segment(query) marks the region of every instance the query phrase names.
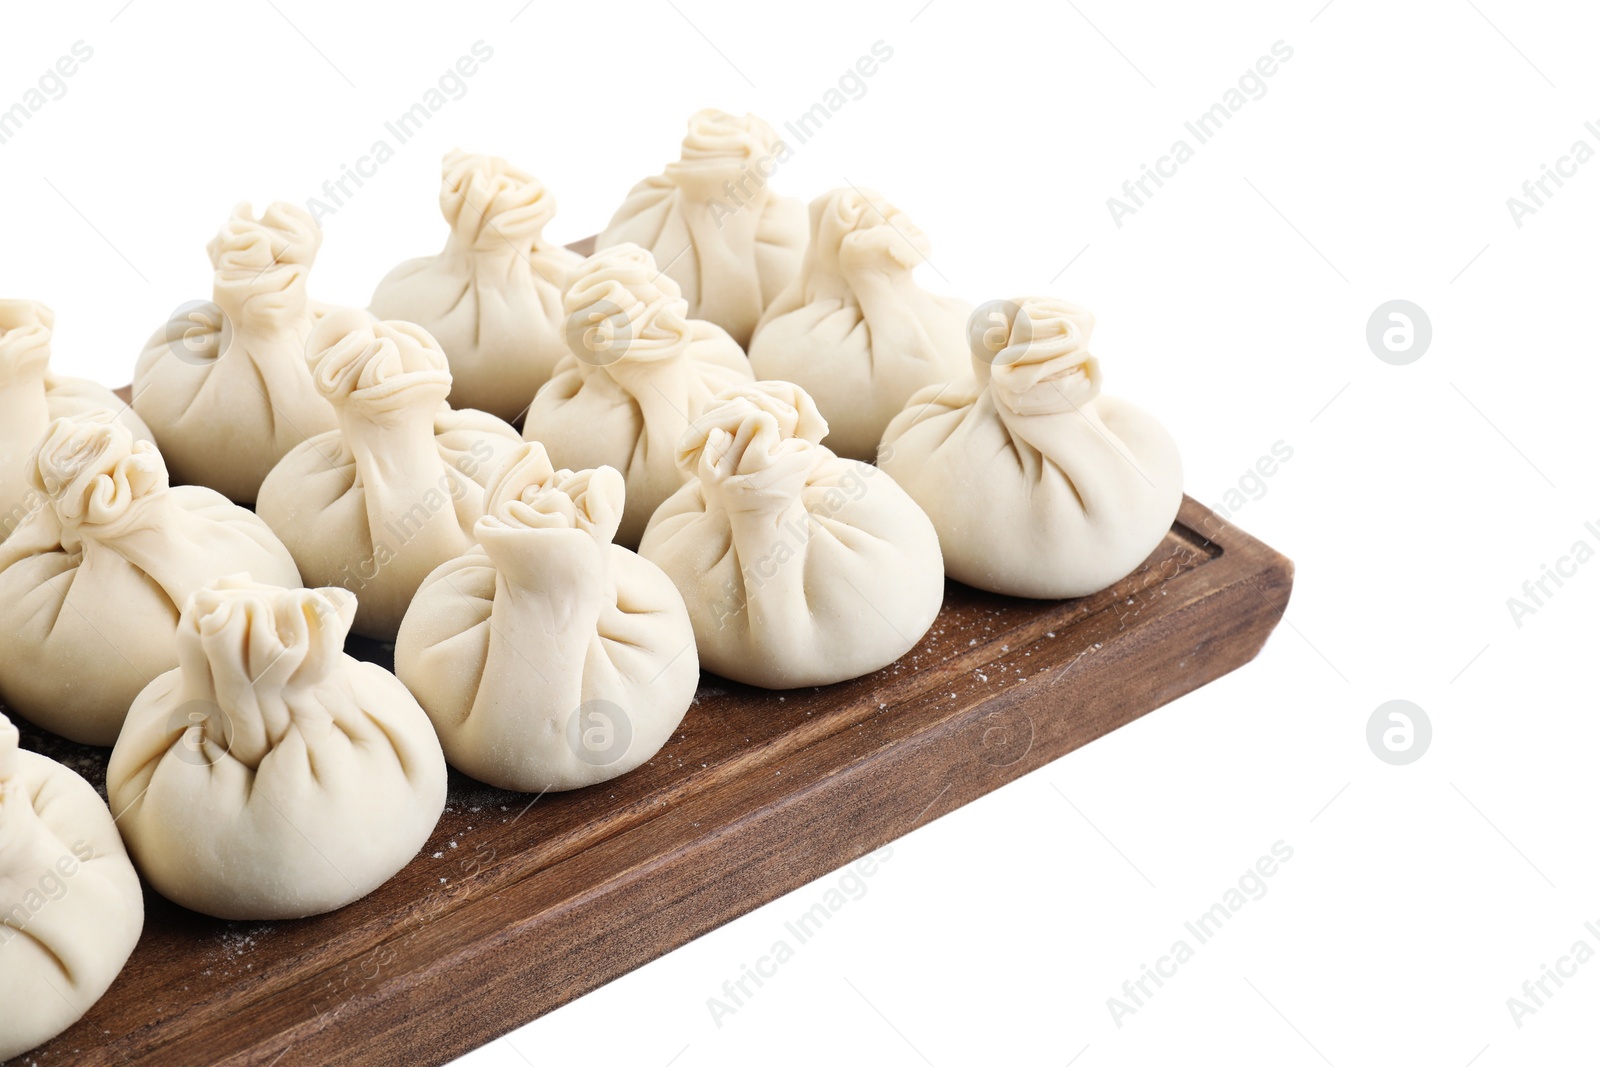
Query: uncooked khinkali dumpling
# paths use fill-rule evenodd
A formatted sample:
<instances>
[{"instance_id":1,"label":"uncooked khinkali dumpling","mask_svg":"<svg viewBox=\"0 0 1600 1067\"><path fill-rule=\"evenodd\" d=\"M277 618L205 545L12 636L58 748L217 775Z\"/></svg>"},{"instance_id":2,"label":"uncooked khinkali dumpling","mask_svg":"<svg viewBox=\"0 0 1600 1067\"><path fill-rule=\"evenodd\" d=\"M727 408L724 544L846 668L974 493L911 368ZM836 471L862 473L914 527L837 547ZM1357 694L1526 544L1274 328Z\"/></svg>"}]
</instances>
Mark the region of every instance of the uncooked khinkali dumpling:
<instances>
[{"instance_id":1,"label":"uncooked khinkali dumpling","mask_svg":"<svg viewBox=\"0 0 1600 1067\"><path fill-rule=\"evenodd\" d=\"M554 198L537 178L500 158L454 150L445 157L439 205L452 229L442 253L401 263L380 282L369 306L375 317L415 322L433 335L447 355L454 384L449 399L454 407L482 409L508 421L518 418L567 350L562 330L561 294L566 274L582 257L545 239L542 232L557 210Z\"/></svg>"},{"instance_id":2,"label":"uncooked khinkali dumpling","mask_svg":"<svg viewBox=\"0 0 1600 1067\"><path fill-rule=\"evenodd\" d=\"M0 300L0 542L31 512L44 504L29 484L29 459L54 418L101 412L112 414L129 428L137 439L155 440L138 415L109 390L89 380L52 375L49 370L54 314L45 304L22 300Z\"/></svg>"},{"instance_id":3,"label":"uncooked khinkali dumpling","mask_svg":"<svg viewBox=\"0 0 1600 1067\"><path fill-rule=\"evenodd\" d=\"M640 554L662 568L685 596L703 666L731 679L776 689L827 684L863 675L891 663L912 648L931 625L941 606L944 584L938 540L930 521L892 478L869 465L838 457L820 443L829 428L807 394L792 383L765 381L729 390L693 425L680 443L679 462L692 478L657 510L641 542Z\"/></svg>"},{"instance_id":4,"label":"uncooked khinkali dumpling","mask_svg":"<svg viewBox=\"0 0 1600 1067\"><path fill-rule=\"evenodd\" d=\"M1094 320L1088 311L1059 299L1035 297L988 303L974 316L970 332L973 375L954 387L931 387L916 395L887 429L878 461L928 513L938 531L949 576L993 592L1037 598L1066 598L1093 594L1132 572L1153 552L1171 526L1182 500L1182 471L1176 445L1160 423L1128 402L1101 394L1101 368L1087 347Z\"/></svg>"},{"instance_id":5,"label":"uncooked khinkali dumpling","mask_svg":"<svg viewBox=\"0 0 1600 1067\"><path fill-rule=\"evenodd\" d=\"M402 683L379 666L355 660L341 651L354 613L354 596L337 589L279 589L236 576L219 580L196 594L184 609L177 635L179 667L156 678L140 693L110 759L106 788L137 867L160 893L185 907L224 919L290 919L331 911L369 894L407 864L431 834L446 802L446 765L430 721Z\"/></svg>"},{"instance_id":6,"label":"uncooked khinkali dumpling","mask_svg":"<svg viewBox=\"0 0 1600 1067\"><path fill-rule=\"evenodd\" d=\"M249 204L239 204L208 249L215 271L212 301L187 304L155 332L136 363L132 405L152 428L174 477L184 483L208 486L241 504L254 501L263 477L284 454L307 438L334 428L333 411L314 388L305 364L306 339L323 308L307 298L307 277L323 238L319 226L302 207L278 201L257 218Z\"/></svg>"},{"instance_id":7,"label":"uncooked khinkali dumpling","mask_svg":"<svg viewBox=\"0 0 1600 1067\"><path fill-rule=\"evenodd\" d=\"M627 487L627 504L617 536L618 544L635 547L652 513L687 478L676 465L677 445L687 427L713 396L732 385L753 380L749 363L742 350L723 329L707 321L690 319L676 283L658 271L650 253L630 243L599 252L579 266L564 297L571 351L530 407L523 437L543 442L554 464L576 470L610 465L623 473Z\"/></svg>"},{"instance_id":8,"label":"uncooked khinkali dumpling","mask_svg":"<svg viewBox=\"0 0 1600 1067\"><path fill-rule=\"evenodd\" d=\"M154 444L134 440L128 429L105 414L55 420L35 452L29 470L33 490L49 503L29 516L0 548L0 629L7 647L0 659L0 702L46 729L83 743L105 746L114 743L130 703L149 680L177 663L173 636L180 608L195 591L221 575L245 571L258 581L298 587L300 579L289 552L262 520L209 489L197 486L169 487L168 473Z\"/></svg>"},{"instance_id":9,"label":"uncooked khinkali dumpling","mask_svg":"<svg viewBox=\"0 0 1600 1067\"><path fill-rule=\"evenodd\" d=\"M912 270L928 257L929 240L905 215L874 192L846 187L821 196L811 203L811 238L800 274L767 309L750 345L749 359L757 377L793 381L809 391L829 425L828 447L841 456L872 462L885 427L918 389L963 377L967 371L966 323L973 307L962 300L934 295L915 284Z\"/></svg>"},{"instance_id":10,"label":"uncooked khinkali dumpling","mask_svg":"<svg viewBox=\"0 0 1600 1067\"><path fill-rule=\"evenodd\" d=\"M90 784L68 768L41 755L19 749L18 731L0 714L0 1060L7 1060L56 1036L81 1018L112 984L133 951L143 928L144 908L140 884L109 811Z\"/></svg>"},{"instance_id":11,"label":"uncooked khinkali dumpling","mask_svg":"<svg viewBox=\"0 0 1600 1067\"><path fill-rule=\"evenodd\" d=\"M509 458L488 486L485 515L474 528L481 547L434 570L413 601L396 642L395 669L433 719L450 764L474 777L502 788L531 792L572 789L615 778L647 762L670 737L693 700L699 676L693 631L682 597L659 568L611 541L623 510L624 480L614 468L555 472L541 444L530 442Z\"/></svg>"},{"instance_id":12,"label":"uncooked khinkali dumpling","mask_svg":"<svg viewBox=\"0 0 1600 1067\"><path fill-rule=\"evenodd\" d=\"M635 186L598 239L597 249L630 242L649 250L688 299L690 315L722 325L740 345L746 345L764 309L797 274L807 239L805 209L800 201L775 194L766 183L768 175L790 152L769 125L752 115L737 116L709 108L691 116L680 159Z\"/></svg>"},{"instance_id":13,"label":"uncooked khinkali dumpling","mask_svg":"<svg viewBox=\"0 0 1600 1067\"><path fill-rule=\"evenodd\" d=\"M341 310L323 317L311 335L308 351L316 387L337 412L338 428L304 442L283 458L262 484L256 511L286 543L308 584L342 587L359 595L354 629L363 636L392 640L413 594L431 570L471 548L471 528L482 513L482 485L502 457L520 444L520 435L506 422L478 410L452 410L446 400L452 384L444 353L425 330L406 322L376 322L363 312Z\"/></svg>"}]
</instances>

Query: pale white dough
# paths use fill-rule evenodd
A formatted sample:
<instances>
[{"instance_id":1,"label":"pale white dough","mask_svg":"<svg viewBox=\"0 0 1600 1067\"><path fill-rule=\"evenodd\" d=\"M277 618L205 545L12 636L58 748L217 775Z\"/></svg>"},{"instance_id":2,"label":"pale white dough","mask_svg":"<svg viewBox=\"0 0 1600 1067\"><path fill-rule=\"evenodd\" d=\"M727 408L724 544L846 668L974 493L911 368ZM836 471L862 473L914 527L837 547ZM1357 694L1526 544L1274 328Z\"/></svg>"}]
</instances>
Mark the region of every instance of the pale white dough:
<instances>
[{"instance_id":1,"label":"pale white dough","mask_svg":"<svg viewBox=\"0 0 1600 1067\"><path fill-rule=\"evenodd\" d=\"M929 240L900 210L873 191L847 187L819 196L810 206L810 243L799 275L766 310L750 344L749 359L757 377L793 381L810 392L830 428L825 444L840 456L872 462L885 427L918 389L963 378L969 365L965 325L973 309L967 302L926 292L913 280L913 269L929 257Z\"/></svg>"},{"instance_id":2,"label":"pale white dough","mask_svg":"<svg viewBox=\"0 0 1600 1067\"><path fill-rule=\"evenodd\" d=\"M767 123L752 115L738 116L710 108L691 115L679 160L666 165L663 173L637 183L597 240L598 249L631 242L649 250L684 293L692 316L713 322L727 330L739 344L746 345L764 309L797 274L807 239L805 208L800 201L774 193L765 178L790 152Z\"/></svg>"},{"instance_id":3,"label":"pale white dough","mask_svg":"<svg viewBox=\"0 0 1600 1067\"><path fill-rule=\"evenodd\" d=\"M442 253L401 263L378 284L369 308L376 317L414 322L432 333L446 353L454 382L449 400L454 407L482 409L510 422L518 418L567 350L562 331L561 296L567 273L582 257L544 238L543 231L556 212L555 199L537 178L499 158L455 150L445 156L439 206L452 229Z\"/></svg>"},{"instance_id":4,"label":"pale white dough","mask_svg":"<svg viewBox=\"0 0 1600 1067\"><path fill-rule=\"evenodd\" d=\"M395 669L433 719L450 763L467 774L499 787L529 792L574 789L617 777L648 761L670 737L693 700L699 675L693 630L682 598L661 569L612 541L624 507L624 482L617 470L555 471L541 444L529 442L507 459L488 486L484 516L474 527L480 547L435 569L420 589L403 623L395 648Z\"/></svg>"},{"instance_id":5,"label":"pale white dough","mask_svg":"<svg viewBox=\"0 0 1600 1067\"><path fill-rule=\"evenodd\" d=\"M144 908L140 884L109 811L90 784L67 767L36 753L19 749L17 730L0 714L0 1061L8 1060L55 1037L82 1017L110 987L133 951L143 928Z\"/></svg>"},{"instance_id":6,"label":"pale white dough","mask_svg":"<svg viewBox=\"0 0 1600 1067\"><path fill-rule=\"evenodd\" d=\"M399 680L375 664L358 661L341 651L354 614L355 597L339 589L280 589L234 575L199 591L185 607L177 632L179 667L156 678L138 696L110 759L106 786L128 847L140 871L157 891L185 907L224 919L290 919L332 911L372 892L408 863L430 836L444 807L447 779L445 760L429 719Z\"/></svg>"},{"instance_id":7,"label":"pale white dough","mask_svg":"<svg viewBox=\"0 0 1600 1067\"><path fill-rule=\"evenodd\" d=\"M0 542L18 527L27 514L44 504L29 482L27 463L53 419L97 412L111 413L129 428L135 438L154 442L153 435L134 411L105 387L84 379L53 375L49 369L55 313L43 303L23 300L0 300Z\"/></svg>"},{"instance_id":8,"label":"pale white dough","mask_svg":"<svg viewBox=\"0 0 1600 1067\"><path fill-rule=\"evenodd\" d=\"M916 395L886 430L878 462L923 506L938 530L949 576L978 588L1019 596L1051 599L1084 596L1107 587L1133 571L1154 551L1172 524L1182 500L1182 469L1177 447L1159 421L1123 400L1101 394L1101 370L1088 347L1094 320L1088 311L1056 298L1032 297L983 305L969 330L973 373L956 387L931 387Z\"/></svg>"},{"instance_id":9,"label":"pale white dough","mask_svg":"<svg viewBox=\"0 0 1600 1067\"><path fill-rule=\"evenodd\" d=\"M238 503L253 503L263 477L284 454L307 438L334 428L333 411L314 388L305 364L306 342L315 320L327 309L307 297L307 277L323 238L317 223L302 207L282 202L270 204L258 220L249 204L238 205L208 249L214 268L213 300L186 305L153 334L139 358L134 375L133 406L152 428L175 480L211 487Z\"/></svg>"},{"instance_id":10,"label":"pale white dough","mask_svg":"<svg viewBox=\"0 0 1600 1067\"><path fill-rule=\"evenodd\" d=\"M695 422L680 444L679 463L693 477L658 509L643 537L639 553L662 568L682 592L690 613L703 666L728 678L771 688L830 684L883 668L911 649L930 627L942 603L944 583L937 536L929 520L893 479L870 465L838 457L820 443L828 428L807 393L789 382L765 381L729 389Z\"/></svg>"},{"instance_id":11,"label":"pale white dough","mask_svg":"<svg viewBox=\"0 0 1600 1067\"><path fill-rule=\"evenodd\" d=\"M44 501L0 547L0 630L8 643L0 661L0 702L41 726L78 742L106 746L114 743L130 703L148 681L177 663L173 637L181 605L198 589L221 575L245 571L258 580L288 586L301 584L292 556L263 521L210 489L198 486L169 487L168 472L154 444L134 440L127 427L103 413L54 421L28 465L32 490Z\"/></svg>"},{"instance_id":12,"label":"pale white dough","mask_svg":"<svg viewBox=\"0 0 1600 1067\"><path fill-rule=\"evenodd\" d=\"M563 297L570 353L557 366L554 378L540 390L529 411L523 437L543 443L555 465L577 470L606 466L617 468L627 481L626 505L616 540L624 546L636 546L653 511L687 479L676 463L677 445L690 422L715 394L732 385L753 380L748 359L724 329L704 320L690 319L676 282L659 272L649 251L626 243L602 251L581 263Z\"/></svg>"},{"instance_id":13,"label":"pale white dough","mask_svg":"<svg viewBox=\"0 0 1600 1067\"><path fill-rule=\"evenodd\" d=\"M520 444L520 435L505 421L478 410L452 410L446 399L452 385L445 355L427 331L407 322L377 322L365 313L346 309L329 313L314 327L308 347L315 387L337 413L338 428L302 443L285 456L262 483L256 511L286 543L308 584L343 587L359 596L354 631L379 640L393 640L412 595L432 569L472 547L471 528L482 513L482 485L502 457Z\"/></svg>"}]
</instances>

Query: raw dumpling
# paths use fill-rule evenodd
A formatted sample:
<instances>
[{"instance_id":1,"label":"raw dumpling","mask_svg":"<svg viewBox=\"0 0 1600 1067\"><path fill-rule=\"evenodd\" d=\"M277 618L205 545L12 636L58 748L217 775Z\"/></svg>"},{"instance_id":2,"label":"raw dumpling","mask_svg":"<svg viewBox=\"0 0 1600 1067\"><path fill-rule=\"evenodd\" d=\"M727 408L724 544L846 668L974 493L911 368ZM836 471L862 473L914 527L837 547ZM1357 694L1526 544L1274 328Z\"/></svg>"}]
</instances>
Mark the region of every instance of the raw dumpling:
<instances>
[{"instance_id":1,"label":"raw dumpling","mask_svg":"<svg viewBox=\"0 0 1600 1067\"><path fill-rule=\"evenodd\" d=\"M381 641L393 639L413 594L432 569L472 547L471 528L482 513L481 486L501 458L521 442L512 426L480 410L452 410L446 399L452 385L445 355L428 332L407 322L377 322L361 311L331 311L314 329L308 346L315 386L337 412L339 428L304 442L283 458L262 484L256 511L286 543L308 584L340 586L359 595L354 630Z\"/></svg>"},{"instance_id":2,"label":"raw dumpling","mask_svg":"<svg viewBox=\"0 0 1600 1067\"><path fill-rule=\"evenodd\" d=\"M17 729L0 714L0 1062L47 1042L77 1021L100 999L121 971L141 935L144 917L143 898L138 878L109 811L91 785L72 770L44 756L20 749Z\"/></svg>"},{"instance_id":3,"label":"raw dumpling","mask_svg":"<svg viewBox=\"0 0 1600 1067\"><path fill-rule=\"evenodd\" d=\"M820 443L829 428L806 392L789 382L762 381L728 390L688 431L680 444L679 463L692 478L657 510L644 535L639 553L663 569L684 594L703 666L727 678L771 688L823 685L856 677L886 666L911 649L931 625L942 603L944 578L937 536L927 517L892 479L870 465L838 457Z\"/></svg>"},{"instance_id":4,"label":"raw dumpling","mask_svg":"<svg viewBox=\"0 0 1600 1067\"><path fill-rule=\"evenodd\" d=\"M667 164L664 173L636 184L597 241L599 250L629 242L648 249L685 294L691 316L712 321L727 330L740 345L747 345L763 310L798 273L807 238L805 208L800 201L774 194L765 179L791 153L768 124L750 114L742 117L709 108L691 116L679 161Z\"/></svg>"},{"instance_id":5,"label":"raw dumpling","mask_svg":"<svg viewBox=\"0 0 1600 1067\"><path fill-rule=\"evenodd\" d=\"M1101 395L1101 370L1088 348L1094 318L1088 311L1059 299L1035 297L988 303L974 316L970 339L973 375L953 387L931 387L916 395L887 428L878 465L895 477L928 513L938 531L949 576L984 590L1034 598L1066 598L1093 594L1132 572L1154 551L1171 526L1182 500L1182 471L1176 445L1158 421L1124 400Z\"/></svg>"},{"instance_id":6,"label":"raw dumpling","mask_svg":"<svg viewBox=\"0 0 1600 1067\"><path fill-rule=\"evenodd\" d=\"M495 786L529 792L572 789L618 777L648 761L670 737L693 700L699 675L693 632L682 597L658 567L611 542L623 510L624 482L617 470L554 471L542 446L530 441L509 458L488 486L485 515L474 528L481 547L436 569L420 589L403 623L395 648L396 671L431 715L452 766Z\"/></svg>"},{"instance_id":7,"label":"raw dumpling","mask_svg":"<svg viewBox=\"0 0 1600 1067\"><path fill-rule=\"evenodd\" d=\"M48 503L30 515L0 549L0 629L8 644L0 660L0 702L44 728L83 743L106 746L114 743L130 703L149 680L177 663L173 637L180 608L193 592L221 575L244 571L258 580L286 586L301 585L292 556L263 521L210 489L197 486L169 487L168 472L154 444L135 440L124 425L103 414L55 420L35 452L29 470L33 490Z\"/></svg>"},{"instance_id":8,"label":"raw dumpling","mask_svg":"<svg viewBox=\"0 0 1600 1067\"><path fill-rule=\"evenodd\" d=\"M577 270L564 297L571 353L557 366L555 377L540 391L528 413L523 437L543 443L554 464L578 470L610 465L623 473L627 485L626 504L616 541L635 547L654 509L686 480L676 463L677 444L693 418L724 388L753 380L748 359L725 330L707 321L690 319L676 282L658 271L649 251L624 243L591 256Z\"/></svg>"},{"instance_id":9,"label":"raw dumpling","mask_svg":"<svg viewBox=\"0 0 1600 1067\"><path fill-rule=\"evenodd\" d=\"M556 212L555 199L537 178L499 158L457 150L446 155L439 203L452 231L441 254L401 263L378 284L369 308L376 317L417 323L433 335L447 355L454 383L449 398L454 408L480 408L510 422L518 418L567 352L561 321L561 293L567 273L582 257L545 239L542 232Z\"/></svg>"},{"instance_id":10,"label":"raw dumpling","mask_svg":"<svg viewBox=\"0 0 1600 1067\"><path fill-rule=\"evenodd\" d=\"M190 599L177 629L179 667L159 676L139 694L108 764L107 789L135 863L157 891L185 907L224 919L290 919L333 911L373 891L411 861L433 830L444 807L447 775L442 753L428 717L391 673L343 653L356 598L339 589L280 589L236 576L219 580Z\"/></svg>"},{"instance_id":11,"label":"raw dumpling","mask_svg":"<svg viewBox=\"0 0 1600 1067\"><path fill-rule=\"evenodd\" d=\"M307 277L322 240L321 230L304 208L280 202L271 204L258 220L249 204L239 204L208 249L215 271L212 301L187 304L154 334L136 363L132 404L153 430L174 477L183 483L205 485L242 504L253 502L263 477L284 454L307 438L334 428L334 413L313 386L305 365L306 339L323 308L307 298Z\"/></svg>"},{"instance_id":12,"label":"raw dumpling","mask_svg":"<svg viewBox=\"0 0 1600 1067\"><path fill-rule=\"evenodd\" d=\"M111 413L131 430L136 439L155 440L148 429L130 407L105 388L85 379L55 376L49 371L54 314L45 304L21 300L0 300L0 541L4 540L28 514L45 504L29 483L28 468L31 455L53 419L97 412Z\"/></svg>"},{"instance_id":13,"label":"raw dumpling","mask_svg":"<svg viewBox=\"0 0 1600 1067\"><path fill-rule=\"evenodd\" d=\"M800 274L767 309L750 345L750 363L759 378L794 381L810 393L831 428L825 444L840 456L872 462L885 427L917 389L962 378L967 372L966 322L973 309L966 301L930 294L915 283L911 272L928 256L929 240L905 215L874 192L843 187L811 203L811 238Z\"/></svg>"}]
</instances>

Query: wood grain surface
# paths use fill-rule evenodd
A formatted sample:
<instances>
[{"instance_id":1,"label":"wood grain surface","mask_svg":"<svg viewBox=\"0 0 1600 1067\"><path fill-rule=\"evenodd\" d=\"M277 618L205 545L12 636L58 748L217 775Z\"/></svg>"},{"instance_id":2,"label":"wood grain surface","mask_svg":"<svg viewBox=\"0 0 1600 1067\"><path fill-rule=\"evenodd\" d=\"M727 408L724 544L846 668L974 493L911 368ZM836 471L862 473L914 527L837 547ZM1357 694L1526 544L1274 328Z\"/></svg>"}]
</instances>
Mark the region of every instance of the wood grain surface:
<instances>
[{"instance_id":1,"label":"wood grain surface","mask_svg":"<svg viewBox=\"0 0 1600 1067\"><path fill-rule=\"evenodd\" d=\"M771 693L706 676L680 730L650 763L616 782L543 798L499 791L452 773L448 807L431 840L412 863L376 893L334 914L290 923L229 923L198 916L148 893L145 934L121 978L80 1024L18 1063L179 1065L436 1064L457 1057L1246 663L1258 653L1288 604L1294 568L1288 560L1187 498L1174 529L1138 572L1099 595L1071 601L1024 601L948 585L945 606L930 633L902 661L861 679L828 687ZM106 751L74 745L20 723L24 746L63 760L103 790ZM389 650L370 644L351 651L382 661Z\"/></svg>"}]
</instances>

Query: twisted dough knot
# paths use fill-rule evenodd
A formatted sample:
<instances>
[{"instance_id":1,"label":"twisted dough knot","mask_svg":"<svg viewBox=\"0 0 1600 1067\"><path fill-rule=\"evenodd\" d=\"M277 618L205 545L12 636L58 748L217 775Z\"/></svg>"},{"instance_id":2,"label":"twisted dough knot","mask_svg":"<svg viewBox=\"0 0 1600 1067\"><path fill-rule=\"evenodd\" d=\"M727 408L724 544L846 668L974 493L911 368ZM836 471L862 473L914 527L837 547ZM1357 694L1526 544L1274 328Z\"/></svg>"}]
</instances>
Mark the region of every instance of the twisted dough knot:
<instances>
[{"instance_id":1,"label":"twisted dough knot","mask_svg":"<svg viewBox=\"0 0 1600 1067\"><path fill-rule=\"evenodd\" d=\"M314 261L322 240L322 232L313 217L302 207L284 201L269 204L258 220L250 203L243 202L237 205L215 238L208 244L207 249L215 270L223 276L252 278L272 268L305 268Z\"/></svg>"},{"instance_id":2,"label":"twisted dough knot","mask_svg":"<svg viewBox=\"0 0 1600 1067\"><path fill-rule=\"evenodd\" d=\"M621 473L608 466L583 471L555 470L542 443L525 442L512 452L489 480L485 492L485 518L479 521L501 529L577 529L592 534L596 540L610 544L621 521L625 499L625 483Z\"/></svg>"},{"instance_id":3,"label":"twisted dough knot","mask_svg":"<svg viewBox=\"0 0 1600 1067\"><path fill-rule=\"evenodd\" d=\"M441 211L455 233L483 251L534 251L543 245L543 230L556 213L556 199L538 178L499 157L469 153L456 148L444 158L440 196Z\"/></svg>"},{"instance_id":4,"label":"twisted dough knot","mask_svg":"<svg viewBox=\"0 0 1600 1067\"><path fill-rule=\"evenodd\" d=\"M680 469L692 476L715 480L761 472L816 448L828 432L828 425L808 393L798 385L783 381L764 381L738 385L720 393L701 417L694 421L681 439L677 458Z\"/></svg>"},{"instance_id":5,"label":"twisted dough knot","mask_svg":"<svg viewBox=\"0 0 1600 1067\"><path fill-rule=\"evenodd\" d=\"M996 301L984 306L971 320L969 339L974 360L987 366L988 379L998 400L1017 414L1037 414L1074 410L1094 400L1099 395L1101 380L1100 364L1087 349L1094 322L1092 313L1070 302L1048 297L1024 297L1014 301Z\"/></svg>"},{"instance_id":6,"label":"twisted dough knot","mask_svg":"<svg viewBox=\"0 0 1600 1067\"><path fill-rule=\"evenodd\" d=\"M107 525L122 519L137 502L168 489L168 471L154 443L134 440L132 432L109 413L94 413L55 420L33 453L29 471L30 485L47 499L67 532L84 525Z\"/></svg>"}]
</instances>

